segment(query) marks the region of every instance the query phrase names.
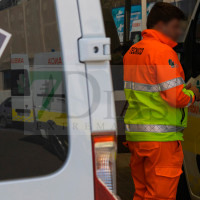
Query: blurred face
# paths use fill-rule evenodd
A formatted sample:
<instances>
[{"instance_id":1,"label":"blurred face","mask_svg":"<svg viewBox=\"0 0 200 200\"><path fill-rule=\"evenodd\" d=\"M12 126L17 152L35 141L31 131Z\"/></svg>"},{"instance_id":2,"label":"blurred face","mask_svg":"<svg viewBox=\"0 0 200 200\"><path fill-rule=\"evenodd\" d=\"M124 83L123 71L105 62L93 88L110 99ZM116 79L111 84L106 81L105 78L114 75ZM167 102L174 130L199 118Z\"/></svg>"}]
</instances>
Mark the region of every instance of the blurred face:
<instances>
[{"instance_id":1,"label":"blurred face","mask_svg":"<svg viewBox=\"0 0 200 200\"><path fill-rule=\"evenodd\" d=\"M172 20L167 23L161 22L160 21L157 25L158 30L167 36L172 39L172 40L177 42L179 38L182 34L183 31L182 28L181 24L182 26L181 20L175 19Z\"/></svg>"}]
</instances>

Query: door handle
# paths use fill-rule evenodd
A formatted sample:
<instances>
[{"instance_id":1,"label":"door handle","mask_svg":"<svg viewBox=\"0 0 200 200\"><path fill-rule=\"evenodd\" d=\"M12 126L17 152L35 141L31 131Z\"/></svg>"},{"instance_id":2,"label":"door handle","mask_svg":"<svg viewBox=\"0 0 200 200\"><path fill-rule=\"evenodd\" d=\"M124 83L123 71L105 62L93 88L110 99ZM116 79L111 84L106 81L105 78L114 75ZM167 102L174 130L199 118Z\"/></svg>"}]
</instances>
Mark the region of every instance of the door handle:
<instances>
[{"instance_id":1,"label":"door handle","mask_svg":"<svg viewBox=\"0 0 200 200\"><path fill-rule=\"evenodd\" d=\"M111 60L110 47L110 38L106 38L102 37L103 38L83 38L79 40L80 58L80 60L83 62L96 61L107 61Z\"/></svg>"}]
</instances>

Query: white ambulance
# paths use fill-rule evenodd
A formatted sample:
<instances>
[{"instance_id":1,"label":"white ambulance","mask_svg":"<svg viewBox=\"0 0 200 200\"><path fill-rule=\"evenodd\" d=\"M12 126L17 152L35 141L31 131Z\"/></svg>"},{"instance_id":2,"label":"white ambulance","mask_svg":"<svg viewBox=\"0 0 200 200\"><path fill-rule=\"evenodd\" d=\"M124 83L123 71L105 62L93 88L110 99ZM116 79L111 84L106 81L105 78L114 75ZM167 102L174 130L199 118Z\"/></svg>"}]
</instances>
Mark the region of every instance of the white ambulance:
<instances>
[{"instance_id":1,"label":"white ambulance","mask_svg":"<svg viewBox=\"0 0 200 200\"><path fill-rule=\"evenodd\" d=\"M33 200L37 199L46 200L64 199L75 200L81 199L88 200L117 199L116 186L116 122L112 82L109 62L111 58L110 51L110 39L106 38L100 2L92 0L71 1L55 0L19 0L14 6L1 8L0 15L0 27L13 35L1 58L0 69L0 90L2 102L7 98L12 98L12 117L13 123L12 127L0 129L0 150L1 154L0 179L0 198L6 200L26 199ZM60 146L67 145L64 159L47 144L46 138L52 135ZM64 136L64 140L60 140L59 136ZM22 127L17 125L22 121Z\"/></svg>"},{"instance_id":2,"label":"white ambulance","mask_svg":"<svg viewBox=\"0 0 200 200\"><path fill-rule=\"evenodd\" d=\"M117 114L123 116L124 95L123 88L123 55L132 43L131 38L139 39L140 29L132 30L134 37L131 37L130 23L131 15L137 18L132 24L140 24L141 31L146 27L146 17L152 4L161 0L138 1L122 0L16 0L8 5L5 0L0 7L0 27L13 35L0 60L0 104L11 98L12 119L13 123L12 127L0 129L0 198L4 200L53 200L57 199L62 200L108 200L117 199L117 193L123 199L132 199L134 189L124 187L124 181L128 186L132 184L130 172L125 181L121 180L117 191L116 184L116 137L117 127L114 100L115 100ZM200 168L199 133L198 129L199 119L199 103L189 109L191 114L188 130L185 131L185 140L184 145L185 160L184 165L185 173L182 177L179 186L177 200L200 200ZM192 77L194 81L198 83L199 68L199 24L200 0L164 0L185 9L189 14L194 11L184 42L185 49L179 48L180 55L186 74L187 81ZM121 138L125 138L123 119L118 117L118 144L121 144ZM57 152L46 143L49 139L57 148ZM133 6L137 6L137 13L130 13L135 11ZM128 161L123 169L128 169ZM60 140L60 135L65 136ZM22 122L22 127L18 126Z\"/></svg>"},{"instance_id":3,"label":"white ambulance","mask_svg":"<svg viewBox=\"0 0 200 200\"><path fill-rule=\"evenodd\" d=\"M12 111L12 120L13 126L21 126L26 131L39 133L50 142L56 153L60 159L65 160L68 149L68 142L66 134L67 122L67 115L65 107L65 85L63 71L63 66L62 55L58 52L51 52L47 53L40 53L34 55L33 67L29 65L29 60L27 55L15 54L11 55L11 71L12 83L11 87Z\"/></svg>"}]
</instances>

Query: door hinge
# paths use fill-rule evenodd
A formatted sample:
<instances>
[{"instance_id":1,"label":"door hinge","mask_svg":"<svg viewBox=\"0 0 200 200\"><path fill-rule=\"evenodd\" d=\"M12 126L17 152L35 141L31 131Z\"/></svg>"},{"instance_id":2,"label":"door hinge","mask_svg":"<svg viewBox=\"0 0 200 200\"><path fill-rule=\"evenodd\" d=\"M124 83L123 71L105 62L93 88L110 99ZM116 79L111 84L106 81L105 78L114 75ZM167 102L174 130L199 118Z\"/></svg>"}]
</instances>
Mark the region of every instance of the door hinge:
<instances>
[{"instance_id":1,"label":"door hinge","mask_svg":"<svg viewBox=\"0 0 200 200\"><path fill-rule=\"evenodd\" d=\"M110 47L110 38L83 38L79 40L79 47L80 57L80 61L84 62L101 61L106 61L111 60Z\"/></svg>"}]
</instances>

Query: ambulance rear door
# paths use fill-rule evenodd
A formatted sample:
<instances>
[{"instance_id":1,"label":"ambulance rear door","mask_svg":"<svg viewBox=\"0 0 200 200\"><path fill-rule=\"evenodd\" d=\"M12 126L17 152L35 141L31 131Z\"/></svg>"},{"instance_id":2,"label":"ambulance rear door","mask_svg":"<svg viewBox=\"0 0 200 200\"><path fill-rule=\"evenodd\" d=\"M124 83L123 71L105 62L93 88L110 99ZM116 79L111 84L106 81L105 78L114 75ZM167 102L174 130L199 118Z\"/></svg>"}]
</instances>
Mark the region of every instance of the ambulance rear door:
<instances>
[{"instance_id":1,"label":"ambulance rear door","mask_svg":"<svg viewBox=\"0 0 200 200\"><path fill-rule=\"evenodd\" d=\"M12 107L12 119L13 123L18 123L24 127L24 129L31 127L30 124L31 122L31 125L34 121L32 94L30 86L30 72L28 56L25 54L12 54L11 57L11 87ZM29 123L29 126L25 126L25 123Z\"/></svg>"},{"instance_id":2,"label":"ambulance rear door","mask_svg":"<svg viewBox=\"0 0 200 200\"><path fill-rule=\"evenodd\" d=\"M37 106L36 114L40 113L38 107L46 105L45 112L47 109L62 112L63 108L69 117L65 121L68 125L65 131L69 141L68 150L65 160L61 160L52 150L47 141L38 132L33 129L27 132L15 125L11 127L0 130L0 153L1 157L0 174L1 179L0 184L0 199L7 200L67 200L77 200L81 199L86 200L94 200L94 187L92 151L92 142L90 124L89 109L88 90L85 65L79 61L79 52L78 41L82 34L78 5L77 1L49 0L26 0L22 1L18 1L18 5L11 7L7 7L0 11L0 27L12 34L11 41L7 47L1 59L0 69L9 68L11 64L10 59L12 53L12 70L16 72L8 81L13 81L12 93L12 102L16 121L18 117L22 120L26 119L28 115L21 117L25 113L29 113L33 106ZM35 95L34 100L37 103L33 104L30 87L33 80L28 80L28 65L32 68L38 54L42 57L48 52L61 52L63 59L63 66L46 67L41 59L37 65L40 66L36 71L40 71L41 80L36 83ZM57 95L62 95L62 80L64 76L66 100L63 104L63 99L59 97L54 98L54 102L50 101L51 107L45 103L47 98L52 98L51 94L44 97L39 96L46 94L44 90L48 88L43 85L47 76L46 80L52 90L52 86L59 85L54 94ZM95 16L101 16L100 10L94 7ZM44 118L51 119L51 113ZM85 6L90 7L89 2L85 2ZM34 73L34 69L30 69L30 74ZM60 78L55 77L56 72ZM74 119L76 119L76 123L74 125ZM0 83L2 87L2 80Z\"/></svg>"}]
</instances>

